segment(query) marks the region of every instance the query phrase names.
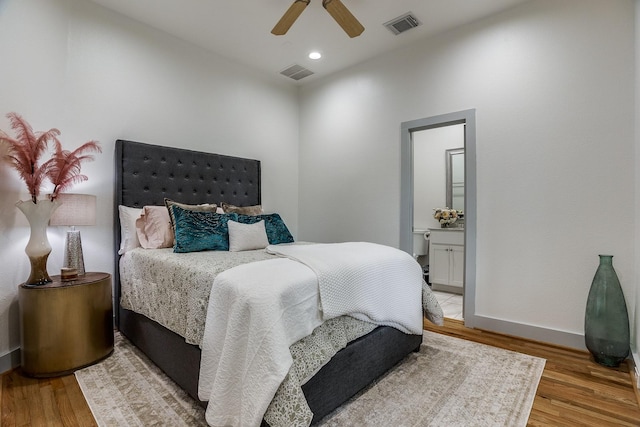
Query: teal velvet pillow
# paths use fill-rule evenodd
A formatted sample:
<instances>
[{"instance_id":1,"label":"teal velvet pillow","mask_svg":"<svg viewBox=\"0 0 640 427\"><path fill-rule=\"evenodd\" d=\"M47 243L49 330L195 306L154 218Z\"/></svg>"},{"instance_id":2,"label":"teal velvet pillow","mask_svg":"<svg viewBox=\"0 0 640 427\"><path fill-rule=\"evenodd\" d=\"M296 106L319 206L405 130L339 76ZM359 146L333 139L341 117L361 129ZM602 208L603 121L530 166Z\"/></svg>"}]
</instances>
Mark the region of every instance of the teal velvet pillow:
<instances>
[{"instance_id":1,"label":"teal velvet pillow","mask_svg":"<svg viewBox=\"0 0 640 427\"><path fill-rule=\"evenodd\" d=\"M276 212L272 214L264 214L252 216L240 214L237 214L237 218L235 221L246 224L252 224L264 220L267 237L270 244L277 244L294 242L293 237L281 218Z\"/></svg>"},{"instance_id":2,"label":"teal velvet pillow","mask_svg":"<svg viewBox=\"0 0 640 427\"><path fill-rule=\"evenodd\" d=\"M214 250L229 251L228 220L237 221L237 214L233 213L229 214L218 214L214 212L200 211L195 211L184 209L176 205L170 206L175 222L175 236L174 253L183 253L210 250Z\"/></svg>"}]
</instances>

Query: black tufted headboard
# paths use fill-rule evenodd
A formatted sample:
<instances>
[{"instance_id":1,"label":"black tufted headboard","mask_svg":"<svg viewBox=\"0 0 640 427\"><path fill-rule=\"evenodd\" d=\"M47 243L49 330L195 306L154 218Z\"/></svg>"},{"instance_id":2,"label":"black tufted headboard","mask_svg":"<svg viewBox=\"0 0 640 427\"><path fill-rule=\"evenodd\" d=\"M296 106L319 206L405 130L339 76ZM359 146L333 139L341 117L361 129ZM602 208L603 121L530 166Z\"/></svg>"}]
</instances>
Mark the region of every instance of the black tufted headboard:
<instances>
[{"instance_id":1,"label":"black tufted headboard","mask_svg":"<svg viewBox=\"0 0 640 427\"><path fill-rule=\"evenodd\" d=\"M119 311L120 289L118 259L117 253L121 241L118 205L141 208L150 205L164 205L164 197L183 203L193 204L225 202L239 206L257 205L261 203L261 176L260 161L148 144L117 139L115 150L114 230L115 253L114 289L116 324L119 325Z\"/></svg>"}]
</instances>

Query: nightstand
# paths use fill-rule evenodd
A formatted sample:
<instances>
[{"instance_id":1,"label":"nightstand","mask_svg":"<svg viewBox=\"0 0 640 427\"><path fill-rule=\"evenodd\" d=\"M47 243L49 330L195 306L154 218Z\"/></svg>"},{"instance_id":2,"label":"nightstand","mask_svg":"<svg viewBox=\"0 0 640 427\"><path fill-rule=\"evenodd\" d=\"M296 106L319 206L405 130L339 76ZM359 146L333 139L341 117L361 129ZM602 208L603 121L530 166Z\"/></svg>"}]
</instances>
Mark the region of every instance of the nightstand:
<instances>
[{"instance_id":1,"label":"nightstand","mask_svg":"<svg viewBox=\"0 0 640 427\"><path fill-rule=\"evenodd\" d=\"M90 272L71 281L61 281L59 276L51 276L53 282L43 285L30 285L20 284L19 289L19 300L21 327L21 357L22 371L27 375L35 377L48 377L68 374L75 370L95 363L107 357L113 352L114 338L111 275L107 273Z\"/></svg>"}]
</instances>

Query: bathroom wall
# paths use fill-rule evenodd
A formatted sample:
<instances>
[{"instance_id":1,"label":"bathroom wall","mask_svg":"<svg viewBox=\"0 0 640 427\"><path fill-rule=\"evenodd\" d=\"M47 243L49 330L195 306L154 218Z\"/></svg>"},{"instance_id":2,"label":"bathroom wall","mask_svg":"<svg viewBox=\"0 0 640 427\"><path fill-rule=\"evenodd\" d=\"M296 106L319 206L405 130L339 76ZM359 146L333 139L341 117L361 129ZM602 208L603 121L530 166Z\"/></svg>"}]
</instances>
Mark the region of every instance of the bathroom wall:
<instances>
[{"instance_id":1,"label":"bathroom wall","mask_svg":"<svg viewBox=\"0 0 640 427\"><path fill-rule=\"evenodd\" d=\"M445 150L464 147L464 125L454 125L424 130L413 133L414 206L413 215L413 229L424 230L428 228L439 228L440 224L433 218L434 208L441 208L446 206L446 161Z\"/></svg>"}]
</instances>

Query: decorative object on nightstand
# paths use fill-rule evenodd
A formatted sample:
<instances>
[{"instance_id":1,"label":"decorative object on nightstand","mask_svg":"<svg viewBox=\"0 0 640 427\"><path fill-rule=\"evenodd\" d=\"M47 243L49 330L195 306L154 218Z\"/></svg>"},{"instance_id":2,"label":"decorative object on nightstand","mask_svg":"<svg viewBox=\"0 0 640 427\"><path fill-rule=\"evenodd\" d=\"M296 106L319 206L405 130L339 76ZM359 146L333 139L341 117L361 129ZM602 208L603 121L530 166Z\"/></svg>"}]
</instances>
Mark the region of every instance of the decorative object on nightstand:
<instances>
[{"instance_id":1,"label":"decorative object on nightstand","mask_svg":"<svg viewBox=\"0 0 640 427\"><path fill-rule=\"evenodd\" d=\"M628 356L630 349L630 333L628 315L625 299L620 283L612 263L613 255L599 255L600 261L590 288L585 313L585 339L586 345L597 363L610 367L616 367Z\"/></svg>"},{"instance_id":2,"label":"decorative object on nightstand","mask_svg":"<svg viewBox=\"0 0 640 427\"><path fill-rule=\"evenodd\" d=\"M114 337L111 274L88 271L85 275L70 281L62 281L60 276L52 276L52 283L40 286L23 284L19 286L19 304L21 327L21 360L22 372L29 376L44 377L64 375L97 362L109 356L113 352Z\"/></svg>"},{"instance_id":3,"label":"decorative object on nightstand","mask_svg":"<svg viewBox=\"0 0 640 427\"><path fill-rule=\"evenodd\" d=\"M59 207L59 203L55 200L40 200L36 203L29 200L27 201L20 201L16 203L17 208L23 213L29 222L30 230L29 240L25 248L25 252L29 258L31 270L26 283L30 284L39 285L45 284L52 281L47 271L47 260L52 248L48 240L47 231L47 224L52 213Z\"/></svg>"},{"instance_id":4,"label":"decorative object on nightstand","mask_svg":"<svg viewBox=\"0 0 640 427\"><path fill-rule=\"evenodd\" d=\"M52 216L50 221L50 225L55 226L69 226L72 228L67 231L65 242L63 267L69 269L76 269L77 275L81 276L85 274L85 270L84 263L80 231L75 229L75 226L95 225L96 219L96 196L85 194L74 194L64 193L59 195L57 199L61 205Z\"/></svg>"},{"instance_id":5,"label":"decorative object on nightstand","mask_svg":"<svg viewBox=\"0 0 640 427\"><path fill-rule=\"evenodd\" d=\"M63 150L58 138L60 130L53 128L45 132L34 132L31 126L18 113L8 113L7 116L16 135L15 139L0 129L0 142L7 144L9 150L5 158L25 182L31 197L31 201L19 201L16 205L26 216L30 225L31 235L25 251L30 259L31 271L26 284L41 285L51 282L46 267L48 257L51 251L46 232L47 222L59 203L55 200L59 194L70 188L74 184L89 179L80 173L82 163L94 157L85 153L102 151L97 141L89 141L73 151ZM53 187L50 196L44 200L38 199L44 180L49 180ZM56 148L50 159L42 163L39 161L51 142Z\"/></svg>"}]
</instances>

